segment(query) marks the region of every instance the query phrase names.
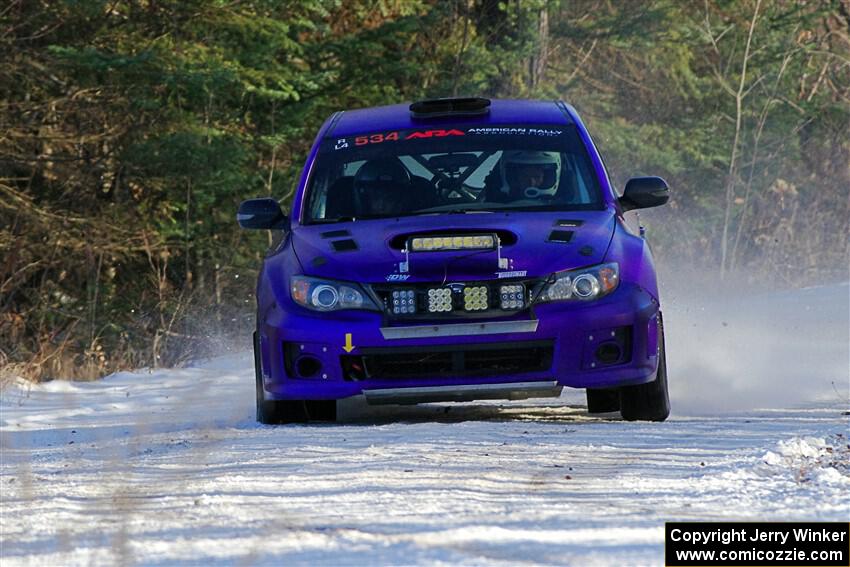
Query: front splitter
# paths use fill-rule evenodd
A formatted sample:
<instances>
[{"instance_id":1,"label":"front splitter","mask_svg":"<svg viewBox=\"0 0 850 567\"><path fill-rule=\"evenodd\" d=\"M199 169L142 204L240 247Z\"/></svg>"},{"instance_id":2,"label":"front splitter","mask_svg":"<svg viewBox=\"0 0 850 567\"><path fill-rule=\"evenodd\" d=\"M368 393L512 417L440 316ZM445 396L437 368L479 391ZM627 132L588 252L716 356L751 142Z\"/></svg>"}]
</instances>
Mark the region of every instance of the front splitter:
<instances>
[{"instance_id":1,"label":"front splitter","mask_svg":"<svg viewBox=\"0 0 850 567\"><path fill-rule=\"evenodd\" d=\"M401 404L414 404L431 402L462 401L469 401L487 399L497 399L518 400L532 398L559 397L563 388L555 381L534 381L496 384L458 385L444 386L396 388L364 390L363 393L369 405Z\"/></svg>"}]
</instances>

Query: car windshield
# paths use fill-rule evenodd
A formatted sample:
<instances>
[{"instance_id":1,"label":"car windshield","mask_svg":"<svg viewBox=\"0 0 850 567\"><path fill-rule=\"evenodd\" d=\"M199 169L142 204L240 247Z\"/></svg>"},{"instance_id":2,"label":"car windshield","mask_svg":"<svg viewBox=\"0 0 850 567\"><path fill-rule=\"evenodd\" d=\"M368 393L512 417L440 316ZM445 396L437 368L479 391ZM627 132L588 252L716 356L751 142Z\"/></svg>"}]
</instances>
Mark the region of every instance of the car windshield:
<instances>
[{"instance_id":1,"label":"car windshield","mask_svg":"<svg viewBox=\"0 0 850 567\"><path fill-rule=\"evenodd\" d=\"M514 126L425 128L413 130L386 131L342 138L327 139L322 142L310 181L307 199L306 223L327 223L362 219L452 213L482 213L494 211L561 210L595 210L603 207L599 185L585 148L574 125L523 126Z\"/></svg>"}]
</instances>

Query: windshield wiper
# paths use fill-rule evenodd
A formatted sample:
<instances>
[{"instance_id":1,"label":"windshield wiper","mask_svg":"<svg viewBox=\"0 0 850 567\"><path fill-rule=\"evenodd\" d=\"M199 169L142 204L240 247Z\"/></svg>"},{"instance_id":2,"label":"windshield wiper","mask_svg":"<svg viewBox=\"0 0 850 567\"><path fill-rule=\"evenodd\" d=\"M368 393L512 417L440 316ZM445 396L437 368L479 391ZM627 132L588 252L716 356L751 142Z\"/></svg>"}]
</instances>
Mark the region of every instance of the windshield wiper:
<instances>
[{"instance_id":1,"label":"windshield wiper","mask_svg":"<svg viewBox=\"0 0 850 567\"><path fill-rule=\"evenodd\" d=\"M352 216L347 216L332 218L326 218L312 219L309 224L329 224L343 222L354 222L360 220L368 220L396 218L415 216L434 215L459 214L492 213L497 211L485 209L459 209L454 209L431 211L415 211L401 214L383 215L360 215L356 217Z\"/></svg>"},{"instance_id":2,"label":"windshield wiper","mask_svg":"<svg viewBox=\"0 0 850 567\"><path fill-rule=\"evenodd\" d=\"M352 222L356 220L356 217L337 217L335 218L319 218L310 220L309 224L329 224L343 222Z\"/></svg>"},{"instance_id":3,"label":"windshield wiper","mask_svg":"<svg viewBox=\"0 0 850 567\"><path fill-rule=\"evenodd\" d=\"M448 209L446 210L428 210L417 212L412 213L412 215L420 216L425 215L458 214L491 213L496 212L488 209Z\"/></svg>"}]
</instances>

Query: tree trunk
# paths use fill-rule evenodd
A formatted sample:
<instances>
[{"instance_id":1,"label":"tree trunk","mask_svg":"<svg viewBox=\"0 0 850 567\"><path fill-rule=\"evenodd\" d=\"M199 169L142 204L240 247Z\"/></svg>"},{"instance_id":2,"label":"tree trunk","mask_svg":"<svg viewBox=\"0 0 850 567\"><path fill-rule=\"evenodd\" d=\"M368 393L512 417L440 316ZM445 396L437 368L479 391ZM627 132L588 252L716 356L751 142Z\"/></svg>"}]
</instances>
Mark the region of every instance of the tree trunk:
<instances>
[{"instance_id":1,"label":"tree trunk","mask_svg":"<svg viewBox=\"0 0 850 567\"><path fill-rule=\"evenodd\" d=\"M536 51L531 57L529 61L529 79L528 84L529 90L534 91L544 76L548 57L549 43L549 21L547 8L543 7L538 14L537 45Z\"/></svg>"}]
</instances>

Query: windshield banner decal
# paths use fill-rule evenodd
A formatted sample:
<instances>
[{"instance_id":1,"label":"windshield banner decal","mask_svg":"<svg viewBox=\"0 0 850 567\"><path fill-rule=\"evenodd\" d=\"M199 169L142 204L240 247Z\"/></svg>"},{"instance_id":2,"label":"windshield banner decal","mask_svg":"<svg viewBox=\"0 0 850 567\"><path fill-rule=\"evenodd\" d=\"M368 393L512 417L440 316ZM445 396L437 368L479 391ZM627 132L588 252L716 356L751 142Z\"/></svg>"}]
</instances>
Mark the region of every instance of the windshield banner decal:
<instances>
[{"instance_id":1,"label":"windshield banner decal","mask_svg":"<svg viewBox=\"0 0 850 567\"><path fill-rule=\"evenodd\" d=\"M431 129L381 132L356 136L352 138L340 138L333 140L332 146L334 150L350 149L356 147L370 146L387 142L411 141L420 139L425 140L437 138L468 136L526 136L540 138L553 138L565 134L563 130L552 127L539 126L535 127L506 126L502 127L476 127L441 129Z\"/></svg>"}]
</instances>

